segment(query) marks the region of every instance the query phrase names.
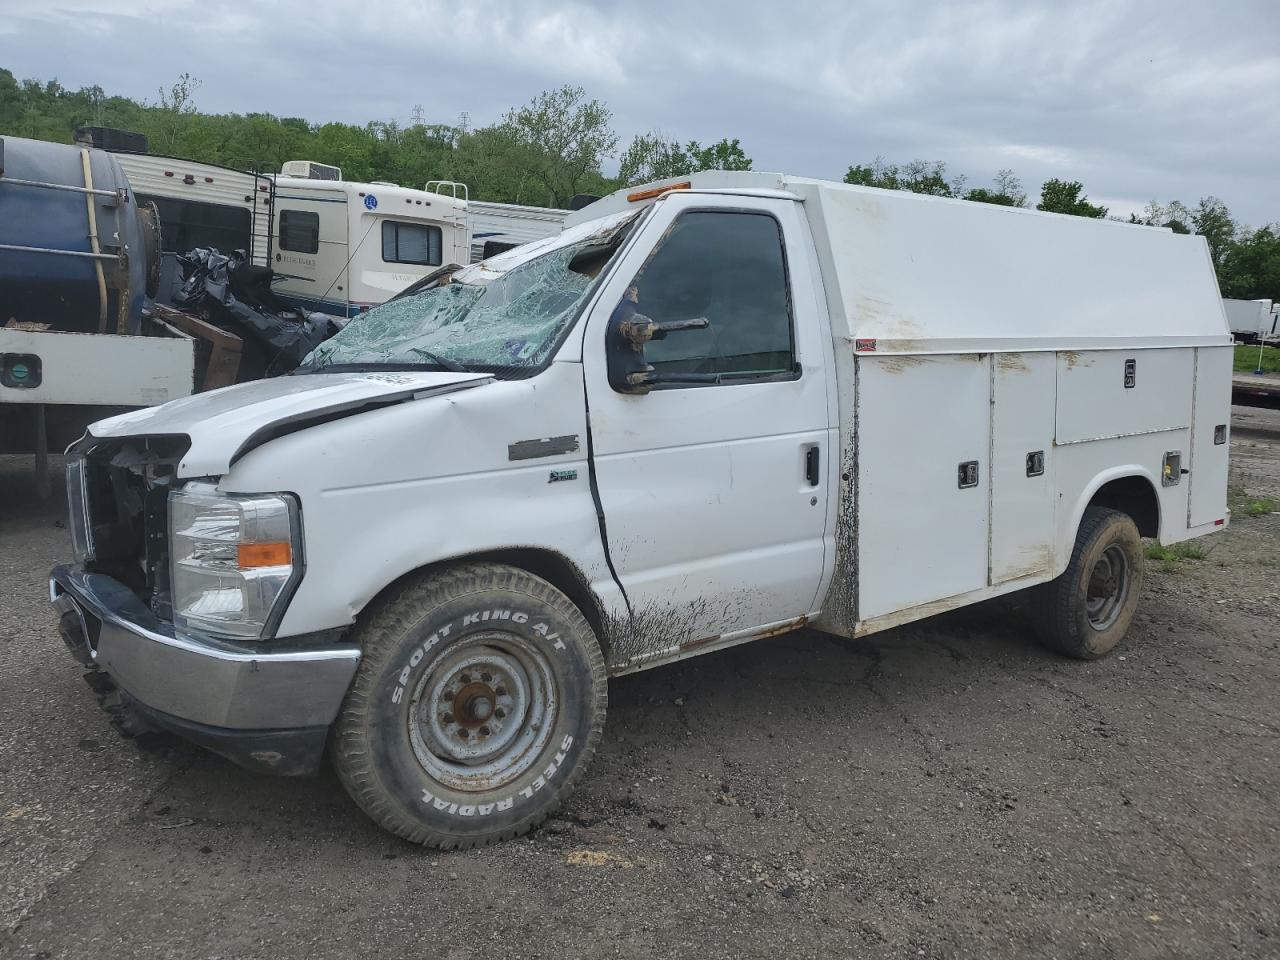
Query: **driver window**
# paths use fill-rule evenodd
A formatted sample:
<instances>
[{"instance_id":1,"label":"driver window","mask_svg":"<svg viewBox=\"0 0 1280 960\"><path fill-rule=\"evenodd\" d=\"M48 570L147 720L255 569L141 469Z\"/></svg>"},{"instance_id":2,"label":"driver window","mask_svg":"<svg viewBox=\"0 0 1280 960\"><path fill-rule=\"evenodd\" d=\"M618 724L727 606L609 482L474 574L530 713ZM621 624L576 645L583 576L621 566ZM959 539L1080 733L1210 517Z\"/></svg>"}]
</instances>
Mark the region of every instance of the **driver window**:
<instances>
[{"instance_id":1,"label":"driver window","mask_svg":"<svg viewBox=\"0 0 1280 960\"><path fill-rule=\"evenodd\" d=\"M793 373L795 369L792 324L780 225L772 216L757 213L701 211L682 214L636 278L637 311L658 323L706 317L710 327L681 332L646 344L644 357L659 372L715 373L727 378L754 378Z\"/></svg>"}]
</instances>

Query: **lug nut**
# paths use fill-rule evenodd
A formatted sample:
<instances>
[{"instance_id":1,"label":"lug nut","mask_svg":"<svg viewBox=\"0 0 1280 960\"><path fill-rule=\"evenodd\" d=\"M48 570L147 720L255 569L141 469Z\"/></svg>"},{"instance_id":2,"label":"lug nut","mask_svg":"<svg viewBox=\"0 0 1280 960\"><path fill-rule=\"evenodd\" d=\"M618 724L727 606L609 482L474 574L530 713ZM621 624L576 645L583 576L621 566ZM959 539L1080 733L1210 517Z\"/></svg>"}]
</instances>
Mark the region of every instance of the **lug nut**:
<instances>
[{"instance_id":1,"label":"lug nut","mask_svg":"<svg viewBox=\"0 0 1280 960\"><path fill-rule=\"evenodd\" d=\"M480 735L485 736L489 736L491 732L489 727L487 725L480 727L479 731Z\"/></svg>"},{"instance_id":2,"label":"lug nut","mask_svg":"<svg viewBox=\"0 0 1280 960\"><path fill-rule=\"evenodd\" d=\"M459 679L462 684L469 684L471 681L471 676L467 673L461 674Z\"/></svg>"},{"instance_id":3,"label":"lug nut","mask_svg":"<svg viewBox=\"0 0 1280 960\"><path fill-rule=\"evenodd\" d=\"M447 701L452 701L456 693L451 689L446 689L443 694L443 699Z\"/></svg>"},{"instance_id":4,"label":"lug nut","mask_svg":"<svg viewBox=\"0 0 1280 960\"><path fill-rule=\"evenodd\" d=\"M460 728L457 732L459 737L463 739L467 739L469 735L468 729L464 728Z\"/></svg>"},{"instance_id":5,"label":"lug nut","mask_svg":"<svg viewBox=\"0 0 1280 960\"><path fill-rule=\"evenodd\" d=\"M486 671L481 674L481 680L486 683L489 683L492 679L492 674Z\"/></svg>"},{"instance_id":6,"label":"lug nut","mask_svg":"<svg viewBox=\"0 0 1280 960\"><path fill-rule=\"evenodd\" d=\"M442 722L446 724L451 724L454 722L454 718L452 714L447 712L442 715Z\"/></svg>"},{"instance_id":7,"label":"lug nut","mask_svg":"<svg viewBox=\"0 0 1280 960\"><path fill-rule=\"evenodd\" d=\"M494 712L496 717L500 719L504 718L506 716L506 712L504 708L498 706Z\"/></svg>"},{"instance_id":8,"label":"lug nut","mask_svg":"<svg viewBox=\"0 0 1280 960\"><path fill-rule=\"evenodd\" d=\"M496 688L495 692L497 696L507 696L507 691L505 687L500 685Z\"/></svg>"}]
</instances>

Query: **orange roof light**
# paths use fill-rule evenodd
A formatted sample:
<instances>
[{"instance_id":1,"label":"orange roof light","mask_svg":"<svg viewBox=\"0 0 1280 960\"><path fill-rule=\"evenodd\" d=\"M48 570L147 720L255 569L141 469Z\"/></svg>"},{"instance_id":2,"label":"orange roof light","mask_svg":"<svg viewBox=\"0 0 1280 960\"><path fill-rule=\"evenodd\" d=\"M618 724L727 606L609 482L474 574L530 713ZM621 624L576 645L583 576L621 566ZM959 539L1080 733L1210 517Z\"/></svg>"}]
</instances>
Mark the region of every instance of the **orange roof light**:
<instances>
[{"instance_id":1,"label":"orange roof light","mask_svg":"<svg viewBox=\"0 0 1280 960\"><path fill-rule=\"evenodd\" d=\"M636 202L651 199L673 190L686 190L691 189L691 181L686 180L673 184L632 192L627 195L627 202Z\"/></svg>"},{"instance_id":2,"label":"orange roof light","mask_svg":"<svg viewBox=\"0 0 1280 960\"><path fill-rule=\"evenodd\" d=\"M281 542L251 543L239 543L237 556L238 566L242 569L289 565L291 561L291 546L288 541Z\"/></svg>"}]
</instances>

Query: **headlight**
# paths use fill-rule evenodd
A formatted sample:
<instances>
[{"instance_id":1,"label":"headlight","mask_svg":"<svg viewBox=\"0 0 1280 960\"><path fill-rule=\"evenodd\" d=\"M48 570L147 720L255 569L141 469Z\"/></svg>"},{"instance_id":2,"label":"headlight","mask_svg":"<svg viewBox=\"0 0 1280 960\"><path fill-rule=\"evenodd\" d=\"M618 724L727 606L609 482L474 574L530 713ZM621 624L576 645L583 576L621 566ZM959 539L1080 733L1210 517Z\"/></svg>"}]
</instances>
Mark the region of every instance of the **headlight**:
<instances>
[{"instance_id":1,"label":"headlight","mask_svg":"<svg viewBox=\"0 0 1280 960\"><path fill-rule=\"evenodd\" d=\"M212 484L191 483L169 495L169 514L174 626L191 633L238 639L258 639L274 629L302 572L300 533L296 501L289 495L221 495Z\"/></svg>"}]
</instances>

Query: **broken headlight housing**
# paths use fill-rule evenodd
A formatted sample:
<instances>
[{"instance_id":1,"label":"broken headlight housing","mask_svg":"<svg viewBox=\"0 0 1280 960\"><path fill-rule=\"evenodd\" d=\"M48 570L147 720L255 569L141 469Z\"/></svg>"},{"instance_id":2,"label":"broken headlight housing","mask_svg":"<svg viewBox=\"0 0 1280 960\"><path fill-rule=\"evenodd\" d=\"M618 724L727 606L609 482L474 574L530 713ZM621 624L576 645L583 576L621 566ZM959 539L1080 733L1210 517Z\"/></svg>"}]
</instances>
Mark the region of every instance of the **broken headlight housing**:
<instances>
[{"instance_id":1,"label":"broken headlight housing","mask_svg":"<svg viewBox=\"0 0 1280 960\"><path fill-rule=\"evenodd\" d=\"M212 483L189 483L169 496L169 517L174 625L180 632L225 639L261 639L273 633L302 574L300 524L296 499L289 495L230 495L219 493Z\"/></svg>"}]
</instances>

